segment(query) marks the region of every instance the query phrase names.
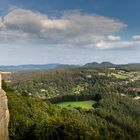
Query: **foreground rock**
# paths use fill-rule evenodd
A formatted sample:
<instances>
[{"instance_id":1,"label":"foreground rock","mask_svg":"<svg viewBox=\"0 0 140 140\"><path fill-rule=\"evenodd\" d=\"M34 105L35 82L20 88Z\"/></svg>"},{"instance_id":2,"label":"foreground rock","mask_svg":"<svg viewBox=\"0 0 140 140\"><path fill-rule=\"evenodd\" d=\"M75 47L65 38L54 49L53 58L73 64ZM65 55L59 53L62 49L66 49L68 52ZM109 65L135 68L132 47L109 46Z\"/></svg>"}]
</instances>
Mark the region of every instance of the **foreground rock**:
<instances>
[{"instance_id":1,"label":"foreground rock","mask_svg":"<svg viewBox=\"0 0 140 140\"><path fill-rule=\"evenodd\" d=\"M0 90L0 140L8 140L8 130L9 116L8 103L6 94L1 88Z\"/></svg>"}]
</instances>

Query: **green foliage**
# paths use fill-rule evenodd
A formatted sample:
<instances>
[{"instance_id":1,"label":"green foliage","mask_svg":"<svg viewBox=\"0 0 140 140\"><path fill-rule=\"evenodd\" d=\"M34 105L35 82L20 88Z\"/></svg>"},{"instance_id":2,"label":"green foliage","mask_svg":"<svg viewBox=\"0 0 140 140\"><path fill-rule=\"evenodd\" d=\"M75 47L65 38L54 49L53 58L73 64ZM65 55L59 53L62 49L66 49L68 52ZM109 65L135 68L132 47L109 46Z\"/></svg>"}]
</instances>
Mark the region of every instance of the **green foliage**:
<instances>
[{"instance_id":1,"label":"green foliage","mask_svg":"<svg viewBox=\"0 0 140 140\"><path fill-rule=\"evenodd\" d=\"M87 131L89 131L91 135L92 134L92 130L88 129L90 128L87 124L83 124L83 122L80 117L79 112L63 110L56 106L42 101L38 99L23 97L18 96L13 93L8 93L9 104L10 116L10 122L9 126L10 138L12 140L35 139L44 140L48 139L49 140L54 139L58 139L58 140L63 138L66 139L82 139L87 136L88 138L92 137L93 136L88 136ZM67 117L70 116L72 117Z\"/></svg>"},{"instance_id":2,"label":"green foliage","mask_svg":"<svg viewBox=\"0 0 140 140\"><path fill-rule=\"evenodd\" d=\"M129 98L116 95L104 95L99 101L94 110L87 111L87 110L67 108L61 108L57 106L40 100L35 98L23 96L17 96L12 92L8 92L9 106L10 114L10 118L9 131L11 140L48 140L78 140L76 139L83 140L119 140L117 139L126 140L138 140L140 137L140 124L139 120L140 116L140 108L139 110L140 103Z\"/></svg>"},{"instance_id":3,"label":"green foliage","mask_svg":"<svg viewBox=\"0 0 140 140\"><path fill-rule=\"evenodd\" d=\"M117 89L112 83L120 82L120 80L116 78L110 76L106 76L109 74L105 71L105 75L101 75L94 71L90 71L89 69L69 69L66 71L60 70L54 71L50 71L26 73L17 74L13 75L14 78L12 83L11 84L11 85L15 91L19 94L26 96L30 94L34 97L44 97L48 98L48 97L52 98L56 96L70 95L73 94L79 95L82 94L96 94L101 93L116 92Z\"/></svg>"},{"instance_id":4,"label":"green foliage","mask_svg":"<svg viewBox=\"0 0 140 140\"><path fill-rule=\"evenodd\" d=\"M132 98L128 95L133 95L136 93L132 90L135 88L140 88L139 80L135 80L132 82L128 81L128 79L119 79L111 75L111 73L118 73L114 70L99 70L99 71L87 68L79 69L74 69L51 71L42 71L29 73L25 73L13 75L14 79L10 85L14 90L9 89L4 81L3 84L3 89L7 91L9 103L10 117L9 132L11 140L136 140L140 139L140 101ZM96 100L95 104L91 105L95 108L93 109L84 109L78 106L65 108L62 108L55 104L51 104L48 100L56 104L59 101L75 101ZM137 78L139 73L133 73L132 71L132 75ZM126 95L128 96L121 96Z\"/></svg>"},{"instance_id":5,"label":"green foliage","mask_svg":"<svg viewBox=\"0 0 140 140\"><path fill-rule=\"evenodd\" d=\"M13 91L8 85L7 87L7 83L3 80L2 81L2 88L3 90L8 92L9 91Z\"/></svg>"}]
</instances>

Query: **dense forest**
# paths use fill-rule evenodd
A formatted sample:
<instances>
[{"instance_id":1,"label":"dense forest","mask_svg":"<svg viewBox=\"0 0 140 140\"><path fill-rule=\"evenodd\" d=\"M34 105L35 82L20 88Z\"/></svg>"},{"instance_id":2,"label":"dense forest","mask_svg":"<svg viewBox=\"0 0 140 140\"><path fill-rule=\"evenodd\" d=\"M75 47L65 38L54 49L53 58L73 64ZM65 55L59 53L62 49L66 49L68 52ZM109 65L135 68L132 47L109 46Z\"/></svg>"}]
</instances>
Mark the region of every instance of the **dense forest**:
<instances>
[{"instance_id":1,"label":"dense forest","mask_svg":"<svg viewBox=\"0 0 140 140\"><path fill-rule=\"evenodd\" d=\"M12 81L8 85L3 80L3 89L7 92L9 103L10 118L9 129L9 134L10 140L95 140L136 140L140 139L140 100L136 100L134 99L136 91L131 90L135 87L136 89L140 87L139 83L139 79L135 79L139 76L139 72L133 72L131 73L113 70L105 69L107 70L99 70L83 68L77 69L66 69L46 71L27 72L22 72L13 74L11 79ZM79 107L75 108L71 107L65 107L63 108L54 103L56 102L67 101L81 101L84 100L94 100L95 103L92 105L92 109L84 109ZM134 79L133 83L130 79Z\"/></svg>"},{"instance_id":2,"label":"dense forest","mask_svg":"<svg viewBox=\"0 0 140 140\"><path fill-rule=\"evenodd\" d=\"M11 90L8 94L9 103L10 117L9 131L11 140L29 140L33 139L46 140L62 140L60 139L67 140L91 140L95 139L100 140L111 140L115 139L116 140L120 139L129 140L138 140L140 137L140 120L139 122L140 114L140 102L132 100L131 98L118 96L114 95L106 95L102 96L100 100L94 105L92 110L75 109L75 108L71 109L61 108L48 102L45 102L39 99L34 98L30 97L20 96L15 95Z\"/></svg>"},{"instance_id":3,"label":"dense forest","mask_svg":"<svg viewBox=\"0 0 140 140\"><path fill-rule=\"evenodd\" d=\"M48 98L52 98L56 97L60 98L60 96L67 95L84 95L88 94L93 95L100 93L121 93L129 95L135 97L137 91L133 90L133 88L138 88L140 87L138 83L140 83L140 72L128 72L120 70L100 69L100 70L89 68L78 68L74 69L63 69L57 70L30 72L25 72L17 73L13 74L13 79L11 83L10 84L15 91L18 95L23 95L27 96L29 95L33 97ZM137 95L139 95L140 94L138 91Z\"/></svg>"}]
</instances>

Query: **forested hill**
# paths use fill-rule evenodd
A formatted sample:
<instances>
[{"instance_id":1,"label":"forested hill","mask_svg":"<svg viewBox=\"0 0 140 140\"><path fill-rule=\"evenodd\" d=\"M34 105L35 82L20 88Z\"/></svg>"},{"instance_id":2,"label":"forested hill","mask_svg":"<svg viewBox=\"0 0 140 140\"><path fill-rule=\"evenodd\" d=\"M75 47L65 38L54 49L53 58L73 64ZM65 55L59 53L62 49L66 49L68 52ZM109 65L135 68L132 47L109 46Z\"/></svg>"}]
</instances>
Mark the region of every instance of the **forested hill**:
<instances>
[{"instance_id":1,"label":"forested hill","mask_svg":"<svg viewBox=\"0 0 140 140\"><path fill-rule=\"evenodd\" d=\"M100 68L113 68L118 66L110 62L101 62L103 63L91 62L93 63L88 63L83 66L83 67L87 67Z\"/></svg>"},{"instance_id":2,"label":"forested hill","mask_svg":"<svg viewBox=\"0 0 140 140\"><path fill-rule=\"evenodd\" d=\"M110 62L101 62L103 63L91 62L93 63L88 63L83 66L84 67L96 68L100 69L98 68L102 69L107 68L112 68L125 70L129 71L134 70L140 70L140 63L136 63L126 64L114 64Z\"/></svg>"},{"instance_id":3,"label":"forested hill","mask_svg":"<svg viewBox=\"0 0 140 140\"><path fill-rule=\"evenodd\" d=\"M140 101L135 101L128 97L124 97L112 94L113 95L109 95L104 94L97 103L93 105L93 109L89 110L85 110L78 108L62 108L56 105L50 104L49 102L45 102L39 99L25 96L21 96L17 95L12 91L7 91L9 103L10 119L9 130L10 140L69 140L138 140L140 137L140 123L139 119L140 115Z\"/></svg>"}]
</instances>

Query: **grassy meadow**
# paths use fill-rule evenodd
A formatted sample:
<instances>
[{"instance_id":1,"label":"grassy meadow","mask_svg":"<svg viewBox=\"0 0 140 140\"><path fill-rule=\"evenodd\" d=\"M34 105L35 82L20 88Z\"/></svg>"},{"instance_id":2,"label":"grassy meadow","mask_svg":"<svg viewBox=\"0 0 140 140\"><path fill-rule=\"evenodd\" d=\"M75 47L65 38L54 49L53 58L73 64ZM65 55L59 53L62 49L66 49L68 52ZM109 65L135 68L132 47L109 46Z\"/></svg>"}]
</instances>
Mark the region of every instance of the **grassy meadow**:
<instances>
[{"instance_id":1,"label":"grassy meadow","mask_svg":"<svg viewBox=\"0 0 140 140\"><path fill-rule=\"evenodd\" d=\"M92 105L96 102L92 100L87 100L89 101L77 101L65 102L61 102L56 105L58 105L63 108L68 107L78 108L87 109L93 109Z\"/></svg>"}]
</instances>

